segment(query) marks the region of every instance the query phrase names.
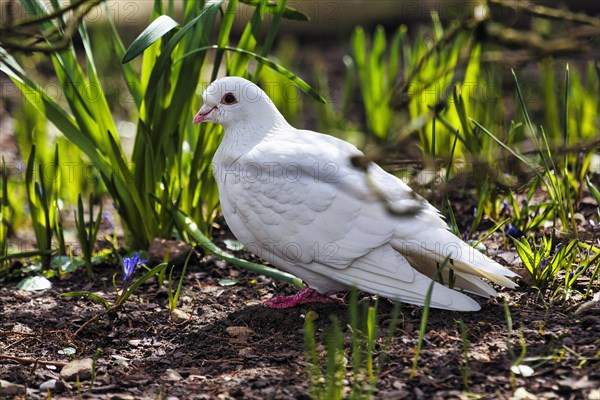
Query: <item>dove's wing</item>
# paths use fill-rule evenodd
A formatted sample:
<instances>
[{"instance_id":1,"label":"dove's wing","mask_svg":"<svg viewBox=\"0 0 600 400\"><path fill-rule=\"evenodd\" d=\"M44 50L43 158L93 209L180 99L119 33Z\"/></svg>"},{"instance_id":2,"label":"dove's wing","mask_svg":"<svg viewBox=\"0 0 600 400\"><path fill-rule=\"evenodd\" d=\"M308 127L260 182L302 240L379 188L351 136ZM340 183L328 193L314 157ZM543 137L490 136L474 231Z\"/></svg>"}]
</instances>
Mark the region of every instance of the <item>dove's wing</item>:
<instances>
[{"instance_id":1,"label":"dove's wing","mask_svg":"<svg viewBox=\"0 0 600 400\"><path fill-rule=\"evenodd\" d=\"M332 147L332 142L314 143L304 136L302 142L293 142L292 137L262 142L242 157L230 169L226 177L228 184L220 184L221 196L231 200L224 207L224 213L230 226L234 232L242 225L247 228L242 241L251 249L255 247L272 247L267 250L277 256L303 263L319 262L334 267L345 268L354 260L391 239L394 231L394 224L385 218L381 212L375 216L369 206L377 206L375 197L366 186L361 172L351 167L348 156L353 152L360 154L354 147L344 142L339 141L340 148ZM230 215L236 215L233 222L233 227L229 220Z\"/></svg>"},{"instance_id":2,"label":"dove's wing","mask_svg":"<svg viewBox=\"0 0 600 400\"><path fill-rule=\"evenodd\" d=\"M350 164L349 156L362 154L352 145L332 137L307 131L296 131L291 134L280 134L261 142L232 165L226 177L221 177L220 187L223 211L228 224L238 239L251 251L280 268L296 274L318 291L339 290L340 285L355 285L362 290L410 303L422 305L438 264L444 261L435 245L436 241L457 242L469 247L449 232L437 211L402 182L374 165L369 168L369 178ZM433 307L460 310L478 310L478 303L463 294L435 282L431 303ZM455 274L455 287L486 296L493 294L493 289L471 274L483 276L476 267L467 264ZM490 267L489 276L508 271L499 266L499 270ZM446 283L449 277L445 270Z\"/></svg>"}]
</instances>

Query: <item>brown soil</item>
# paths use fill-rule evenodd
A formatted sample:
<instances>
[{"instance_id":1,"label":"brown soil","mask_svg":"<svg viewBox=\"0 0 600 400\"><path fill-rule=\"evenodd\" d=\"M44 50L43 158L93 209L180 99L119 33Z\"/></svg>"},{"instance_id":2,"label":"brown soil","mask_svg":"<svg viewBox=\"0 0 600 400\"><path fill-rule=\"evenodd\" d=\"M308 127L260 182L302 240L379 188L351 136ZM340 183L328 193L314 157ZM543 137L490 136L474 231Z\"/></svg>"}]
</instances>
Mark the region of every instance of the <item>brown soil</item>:
<instances>
[{"instance_id":1,"label":"brown soil","mask_svg":"<svg viewBox=\"0 0 600 400\"><path fill-rule=\"evenodd\" d=\"M116 319L102 318L86 326L78 336L72 335L84 322L102 312L104 308L91 300L61 297L62 293L74 290L88 290L112 300L116 297L111 281L116 267L97 267L95 283L90 284L82 272L54 282L53 289L29 293L14 290L16 281L0 286L0 379L27 386L29 394L16 398L43 399L49 395L38 386L51 379L60 380L52 398L173 399L309 399L303 330L306 312L313 310L318 316L315 322L319 344L334 315L345 328L348 322L348 304L316 304L285 310L267 309L259 303L274 294L292 294L293 288L231 266L208 255L191 265L186 275L179 308L190 316L177 324L170 316L166 289L158 287L156 280L148 281L120 310ZM575 314L576 307L566 307L562 304L544 304L537 290L522 282L520 289L504 292L497 298L481 302L482 310L473 314L431 310L416 377L410 376L422 313L422 308L402 305L399 325L392 342L375 395L379 399L464 399L468 398L505 399L588 399L600 393L599 346L600 309L597 305ZM60 381L61 364L76 358L93 357L98 349L94 386L90 389L90 379L82 379L80 383ZM516 358L526 349L524 364L533 367L533 376L525 377L509 372L514 360L506 346L512 347ZM377 312L381 328L378 352L387 332L392 304L381 300ZM468 352L468 387L464 386L461 371L467 370L458 320L467 326ZM508 299L514 331L510 341L502 298ZM221 286L219 280L232 277L240 281L232 286ZM59 350L72 346L77 352L72 356L60 355ZM373 299L362 294L361 303L369 303ZM318 345L322 356L325 347Z\"/></svg>"}]
</instances>

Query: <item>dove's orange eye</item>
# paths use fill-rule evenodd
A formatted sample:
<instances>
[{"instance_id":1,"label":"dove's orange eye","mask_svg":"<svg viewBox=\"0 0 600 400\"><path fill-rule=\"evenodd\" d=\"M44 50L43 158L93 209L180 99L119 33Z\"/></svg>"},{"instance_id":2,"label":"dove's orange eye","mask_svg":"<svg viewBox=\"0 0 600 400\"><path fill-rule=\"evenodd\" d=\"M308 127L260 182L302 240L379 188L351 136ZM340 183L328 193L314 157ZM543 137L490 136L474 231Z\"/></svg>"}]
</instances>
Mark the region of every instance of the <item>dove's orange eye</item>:
<instances>
[{"instance_id":1,"label":"dove's orange eye","mask_svg":"<svg viewBox=\"0 0 600 400\"><path fill-rule=\"evenodd\" d=\"M221 102L222 104L226 104L229 105L237 103L237 100L233 93L227 93L222 97Z\"/></svg>"}]
</instances>

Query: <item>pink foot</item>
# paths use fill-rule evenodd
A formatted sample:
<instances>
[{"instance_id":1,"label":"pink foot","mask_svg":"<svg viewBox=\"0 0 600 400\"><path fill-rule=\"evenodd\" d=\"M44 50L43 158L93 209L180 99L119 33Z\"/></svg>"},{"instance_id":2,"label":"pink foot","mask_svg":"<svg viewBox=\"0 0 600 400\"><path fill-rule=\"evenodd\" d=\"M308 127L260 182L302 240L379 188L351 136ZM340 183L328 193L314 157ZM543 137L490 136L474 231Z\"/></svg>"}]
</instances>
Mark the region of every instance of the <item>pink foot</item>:
<instances>
[{"instance_id":1,"label":"pink foot","mask_svg":"<svg viewBox=\"0 0 600 400\"><path fill-rule=\"evenodd\" d=\"M323 294L318 293L317 291L309 287L306 287L292 296L278 296L262 302L262 304L269 308L281 309L290 308L298 305L310 303L339 303L343 301L341 299L333 298Z\"/></svg>"}]
</instances>

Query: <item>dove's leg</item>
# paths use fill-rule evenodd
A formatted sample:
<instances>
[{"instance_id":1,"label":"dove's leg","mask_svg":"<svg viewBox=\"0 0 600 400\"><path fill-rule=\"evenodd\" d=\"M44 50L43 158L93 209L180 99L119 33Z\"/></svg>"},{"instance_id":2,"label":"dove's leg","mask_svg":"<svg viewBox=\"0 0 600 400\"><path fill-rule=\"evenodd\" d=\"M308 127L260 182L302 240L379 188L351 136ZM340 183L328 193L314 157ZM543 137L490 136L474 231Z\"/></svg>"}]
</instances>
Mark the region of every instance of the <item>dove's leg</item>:
<instances>
[{"instance_id":1,"label":"dove's leg","mask_svg":"<svg viewBox=\"0 0 600 400\"><path fill-rule=\"evenodd\" d=\"M306 287L292 296L278 296L262 302L262 304L269 308L279 308L281 309L295 307L293 306L310 303L333 303L340 302L342 300L324 295L309 287Z\"/></svg>"}]
</instances>

